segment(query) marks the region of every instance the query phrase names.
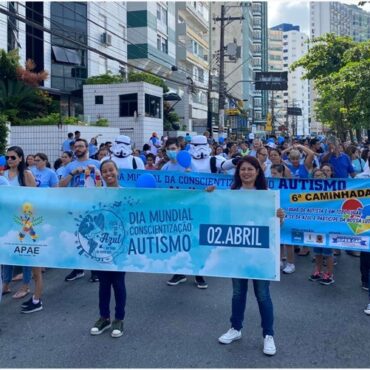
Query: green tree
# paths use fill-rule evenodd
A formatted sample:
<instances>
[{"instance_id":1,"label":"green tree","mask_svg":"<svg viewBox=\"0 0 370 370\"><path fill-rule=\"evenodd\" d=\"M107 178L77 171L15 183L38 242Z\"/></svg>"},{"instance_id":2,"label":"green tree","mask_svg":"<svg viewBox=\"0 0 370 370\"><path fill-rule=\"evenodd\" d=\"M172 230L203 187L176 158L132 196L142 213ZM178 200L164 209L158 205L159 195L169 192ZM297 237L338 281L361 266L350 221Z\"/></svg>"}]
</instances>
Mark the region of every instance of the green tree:
<instances>
[{"instance_id":1,"label":"green tree","mask_svg":"<svg viewBox=\"0 0 370 370\"><path fill-rule=\"evenodd\" d=\"M6 124L7 122L7 118L5 115L1 114L0 117L0 155L2 155L5 153L7 141L6 140L8 132L8 129Z\"/></svg>"},{"instance_id":2,"label":"green tree","mask_svg":"<svg viewBox=\"0 0 370 370\"><path fill-rule=\"evenodd\" d=\"M19 64L19 59L18 52L14 50L8 53L0 48L0 111L8 117L9 121L13 124L19 124L24 119L29 119L42 116L48 113L48 108L51 104L51 99L47 93L38 88L41 82L47 78L48 74L44 70L38 73L34 72L35 65L31 60L27 60L25 68Z\"/></svg>"},{"instance_id":3,"label":"green tree","mask_svg":"<svg viewBox=\"0 0 370 370\"><path fill-rule=\"evenodd\" d=\"M329 34L312 40L312 46L307 54L293 64L290 69L294 70L299 67L303 67L305 71L304 78L313 80L319 95L315 107L315 111L319 120L334 129L341 138L345 139L347 131L352 136L352 129L356 129L358 134L362 128L369 129L370 119L369 105L370 85L370 41L359 43L348 37L342 37Z\"/></svg>"}]
</instances>

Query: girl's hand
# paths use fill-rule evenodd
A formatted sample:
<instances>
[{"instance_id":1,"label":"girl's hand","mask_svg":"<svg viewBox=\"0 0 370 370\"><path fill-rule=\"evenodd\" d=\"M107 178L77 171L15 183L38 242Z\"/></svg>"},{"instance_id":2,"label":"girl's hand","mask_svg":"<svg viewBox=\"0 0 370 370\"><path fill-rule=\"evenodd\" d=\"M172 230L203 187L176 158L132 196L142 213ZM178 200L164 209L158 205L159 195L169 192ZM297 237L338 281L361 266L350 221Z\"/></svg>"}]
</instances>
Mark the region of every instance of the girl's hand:
<instances>
[{"instance_id":1,"label":"girl's hand","mask_svg":"<svg viewBox=\"0 0 370 370\"><path fill-rule=\"evenodd\" d=\"M284 210L281 208L280 207L277 211L276 215L280 220L280 224L282 224L284 222L285 214Z\"/></svg>"}]
</instances>

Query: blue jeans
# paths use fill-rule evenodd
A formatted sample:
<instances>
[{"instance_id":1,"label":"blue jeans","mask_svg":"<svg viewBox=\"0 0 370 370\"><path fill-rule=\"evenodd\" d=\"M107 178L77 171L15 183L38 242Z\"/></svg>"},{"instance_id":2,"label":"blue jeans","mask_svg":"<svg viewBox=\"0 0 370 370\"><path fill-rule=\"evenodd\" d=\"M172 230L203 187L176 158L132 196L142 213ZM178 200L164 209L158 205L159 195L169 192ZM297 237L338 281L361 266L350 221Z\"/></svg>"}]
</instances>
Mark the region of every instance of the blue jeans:
<instances>
[{"instance_id":1,"label":"blue jeans","mask_svg":"<svg viewBox=\"0 0 370 370\"><path fill-rule=\"evenodd\" d=\"M99 304L100 316L104 318L110 318L110 306L111 290L111 286L113 286L116 304L115 307L115 319L119 320L123 320L125 316L126 293L125 282L125 272L107 271L96 271L97 275L99 278Z\"/></svg>"},{"instance_id":2,"label":"blue jeans","mask_svg":"<svg viewBox=\"0 0 370 370\"><path fill-rule=\"evenodd\" d=\"M263 338L267 335L274 336L273 325L274 318L273 313L273 306L269 291L269 281L261 280L252 280L255 294L258 303L261 319L261 326L263 330ZM243 326L244 315L246 304L248 288L248 279L232 279L233 288L232 307L232 314L230 319L232 327L236 330L241 330Z\"/></svg>"},{"instance_id":3,"label":"blue jeans","mask_svg":"<svg viewBox=\"0 0 370 370\"><path fill-rule=\"evenodd\" d=\"M3 265L3 283L8 284L12 281L13 275L13 266L9 265ZM22 266L23 274L23 283L24 285L28 285L30 283L32 275L32 267L24 266L23 268Z\"/></svg>"}]
</instances>

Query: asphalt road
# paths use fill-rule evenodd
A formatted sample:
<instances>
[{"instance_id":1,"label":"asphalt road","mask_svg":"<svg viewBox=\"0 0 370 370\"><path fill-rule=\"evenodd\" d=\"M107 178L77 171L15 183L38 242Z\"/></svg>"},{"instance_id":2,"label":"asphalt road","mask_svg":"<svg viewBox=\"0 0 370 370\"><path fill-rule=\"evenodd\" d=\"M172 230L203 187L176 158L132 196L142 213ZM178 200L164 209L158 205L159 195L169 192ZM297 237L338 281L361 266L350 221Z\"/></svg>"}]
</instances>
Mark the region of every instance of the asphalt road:
<instances>
[{"instance_id":1,"label":"asphalt road","mask_svg":"<svg viewBox=\"0 0 370 370\"><path fill-rule=\"evenodd\" d=\"M98 284L88 282L88 274L82 279L67 283L63 281L67 270L50 269L45 274L44 310L30 315L20 314L20 302L6 295L0 305L0 368L162 368L190 368L194 367L211 368L283 368L370 367L370 317L364 314L363 310L368 301L367 293L360 288L359 259L342 253L335 269L335 285L324 286L308 281L313 265L310 257L297 257L297 272L289 276L283 275L280 283L272 283L271 290L275 313L275 338L277 353L273 358L262 354L262 338L258 308L252 290L248 301L242 339L229 345L220 345L216 339L228 329L231 303L231 279L208 278L209 287L206 291L197 289L192 278L180 286L170 287L165 284L168 275L128 273L126 282L128 296L124 334L121 338L111 338L108 331L99 336L90 336L89 329L98 317ZM16 290L18 283L14 283L11 289Z\"/></svg>"}]
</instances>

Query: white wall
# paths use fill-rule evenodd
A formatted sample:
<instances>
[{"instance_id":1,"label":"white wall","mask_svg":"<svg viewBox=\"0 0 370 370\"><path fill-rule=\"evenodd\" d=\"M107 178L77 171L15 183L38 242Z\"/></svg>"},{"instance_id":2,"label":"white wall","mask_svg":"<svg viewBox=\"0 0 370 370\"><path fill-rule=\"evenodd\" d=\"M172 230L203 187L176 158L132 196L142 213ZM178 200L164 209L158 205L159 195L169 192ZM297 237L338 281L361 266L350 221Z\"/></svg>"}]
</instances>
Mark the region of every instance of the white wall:
<instances>
[{"instance_id":1,"label":"white wall","mask_svg":"<svg viewBox=\"0 0 370 370\"><path fill-rule=\"evenodd\" d=\"M92 20L94 23L88 21L88 33L89 37L88 41L88 45L97 49L100 51L117 58L127 63L127 42L122 39L127 39L127 19L126 2L111 2L107 3L99 1L100 2L92 2L88 2L88 18ZM104 64L97 54L89 51L88 64L88 72L89 76L100 75L98 74L107 73L101 69L105 69ZM119 63L111 60L107 60L107 70L109 70L115 74L119 72ZM108 46L101 43L101 35L106 32L112 36L112 45ZM106 24L104 24L104 17L106 17Z\"/></svg>"},{"instance_id":2,"label":"white wall","mask_svg":"<svg viewBox=\"0 0 370 370\"><path fill-rule=\"evenodd\" d=\"M26 156L29 154L33 154L40 152L47 154L49 161L52 164L60 156L62 143L67 139L67 134L70 132L81 131L81 138L85 139L89 142L91 138L99 134L103 134L97 138L99 144L103 142L109 141L113 142L115 137L119 135L119 129L110 127L81 126L73 125L64 125L60 127L56 126L12 126L11 128L9 145L16 145L22 147Z\"/></svg>"}]
</instances>

